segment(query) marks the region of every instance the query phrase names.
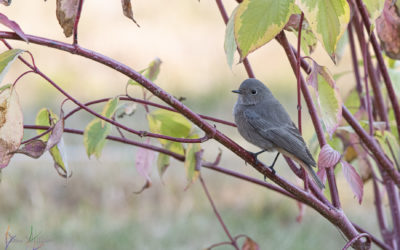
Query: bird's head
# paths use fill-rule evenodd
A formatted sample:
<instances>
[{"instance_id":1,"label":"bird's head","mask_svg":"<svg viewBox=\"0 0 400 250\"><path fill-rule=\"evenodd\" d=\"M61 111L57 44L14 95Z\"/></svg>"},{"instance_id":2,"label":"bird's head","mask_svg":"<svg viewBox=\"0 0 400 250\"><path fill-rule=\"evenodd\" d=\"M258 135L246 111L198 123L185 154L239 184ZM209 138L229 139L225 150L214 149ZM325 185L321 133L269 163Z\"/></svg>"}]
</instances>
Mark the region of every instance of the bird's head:
<instances>
[{"instance_id":1,"label":"bird's head","mask_svg":"<svg viewBox=\"0 0 400 250\"><path fill-rule=\"evenodd\" d=\"M239 104L248 105L254 105L264 101L268 100L272 95L269 89L260 81L254 78L250 78L243 81L238 90L234 90L231 92L239 94L238 101Z\"/></svg>"}]
</instances>

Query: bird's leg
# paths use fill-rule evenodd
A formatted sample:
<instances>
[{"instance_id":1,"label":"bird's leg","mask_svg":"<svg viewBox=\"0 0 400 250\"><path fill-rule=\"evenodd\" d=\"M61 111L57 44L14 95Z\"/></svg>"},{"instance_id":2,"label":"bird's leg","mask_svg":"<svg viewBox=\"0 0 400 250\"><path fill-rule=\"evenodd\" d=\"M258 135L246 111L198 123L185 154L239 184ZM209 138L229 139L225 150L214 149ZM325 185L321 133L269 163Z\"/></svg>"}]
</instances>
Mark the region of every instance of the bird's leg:
<instances>
[{"instance_id":1,"label":"bird's leg","mask_svg":"<svg viewBox=\"0 0 400 250\"><path fill-rule=\"evenodd\" d=\"M267 167L273 172L271 173L275 174L276 172L274 168L273 168L280 154L279 152L278 152L274 159L273 163L271 164L272 165ZM264 181L266 181L266 175L264 175Z\"/></svg>"},{"instance_id":2,"label":"bird's leg","mask_svg":"<svg viewBox=\"0 0 400 250\"><path fill-rule=\"evenodd\" d=\"M273 173L274 175L276 171L273 169L275 168L273 168L280 154L279 152L278 152L274 159L274 160L271 166L269 166L269 167Z\"/></svg>"}]
</instances>

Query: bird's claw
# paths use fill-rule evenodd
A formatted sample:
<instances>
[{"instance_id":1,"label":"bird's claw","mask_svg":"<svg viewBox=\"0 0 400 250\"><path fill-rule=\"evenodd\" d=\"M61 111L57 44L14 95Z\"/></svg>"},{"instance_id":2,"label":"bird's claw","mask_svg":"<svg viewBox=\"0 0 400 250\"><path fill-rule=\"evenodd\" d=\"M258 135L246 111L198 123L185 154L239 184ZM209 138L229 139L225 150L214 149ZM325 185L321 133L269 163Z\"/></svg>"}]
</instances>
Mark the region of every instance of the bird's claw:
<instances>
[{"instance_id":1,"label":"bird's claw","mask_svg":"<svg viewBox=\"0 0 400 250\"><path fill-rule=\"evenodd\" d=\"M275 169L273 167L275 166L271 165L273 166L268 166L268 167L272 172L273 175L277 174L276 173ZM265 173L264 175L264 181L267 182L267 181L266 178L267 180L267 176Z\"/></svg>"}]
</instances>

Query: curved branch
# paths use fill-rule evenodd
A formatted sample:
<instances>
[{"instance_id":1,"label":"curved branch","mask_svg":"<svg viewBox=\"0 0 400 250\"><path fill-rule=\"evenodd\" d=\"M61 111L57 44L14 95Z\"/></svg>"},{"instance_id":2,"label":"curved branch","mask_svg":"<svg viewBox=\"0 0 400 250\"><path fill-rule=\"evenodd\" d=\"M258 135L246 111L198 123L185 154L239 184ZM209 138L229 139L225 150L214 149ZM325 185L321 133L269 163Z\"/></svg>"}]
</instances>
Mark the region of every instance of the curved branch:
<instances>
[{"instance_id":1,"label":"curved branch","mask_svg":"<svg viewBox=\"0 0 400 250\"><path fill-rule=\"evenodd\" d=\"M343 250L347 250L351 245L355 243L355 242L363 237L365 237L367 240L367 244L371 245L371 237L370 239L369 234L365 233L362 233L358 235L352 239L348 242L346 244L343 248Z\"/></svg>"},{"instance_id":2,"label":"curved branch","mask_svg":"<svg viewBox=\"0 0 400 250\"><path fill-rule=\"evenodd\" d=\"M121 100L130 101L142 104L156 107L170 111L175 112L179 112L174 109L160 104L159 104L145 100L129 97L122 96L122 97L118 98ZM214 121L215 122L226 125L234 127L237 125L231 122L216 118L210 116L202 115L199 114L200 117L206 120ZM97 100L91 101L84 104L85 106L89 106L95 104L106 102L112 98L103 98ZM66 115L65 115L64 119L66 119L83 108L77 107L71 111Z\"/></svg>"}]
</instances>

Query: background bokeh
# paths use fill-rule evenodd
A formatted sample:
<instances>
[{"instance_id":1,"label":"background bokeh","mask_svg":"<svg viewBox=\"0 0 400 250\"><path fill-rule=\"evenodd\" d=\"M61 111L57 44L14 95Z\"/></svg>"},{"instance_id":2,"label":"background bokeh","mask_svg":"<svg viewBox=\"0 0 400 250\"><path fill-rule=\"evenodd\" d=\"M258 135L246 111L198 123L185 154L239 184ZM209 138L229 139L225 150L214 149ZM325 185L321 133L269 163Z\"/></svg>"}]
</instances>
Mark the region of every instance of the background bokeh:
<instances>
[{"instance_id":1,"label":"background bokeh","mask_svg":"<svg viewBox=\"0 0 400 250\"><path fill-rule=\"evenodd\" d=\"M2 172L0 187L0 235L8 231L18 238L8 249L30 249L34 246L44 249L202 249L210 245L227 239L216 219L199 183L195 183L185 191L187 183L182 163L173 161L161 181L155 166L152 174L153 186L139 195L133 194L145 183L135 169L136 148L112 142L107 143L100 159L87 159L81 136L64 135L72 177L67 180L60 178L54 170L51 157L47 154L36 160L17 154ZM86 0L84 6L79 28L79 41L82 46L94 50L126 64L137 70L145 68L150 61L158 56L162 61L161 72L156 83L175 96L188 98L184 103L196 112L230 120L235 97L231 92L247 77L241 64L234 64L232 70L227 66L223 46L225 27L214 1L208 0L197 1L163 0L132 1L135 18L141 27L137 27L132 21L123 16L120 1ZM298 208L295 202L263 188L204 169L202 173L216 204L232 234L247 234L260 244L262 249L340 249L346 242L337 229L316 213L307 208L302 223L297 223ZM52 49L13 41L12 46L32 51L39 68L68 92L83 102L124 93L126 77L106 67L77 56ZM249 56L256 76L265 83L282 102L296 122L296 88L295 79L283 50L273 41ZM19 24L26 33L68 42L73 39L65 38L55 16L55 1L30 0L26 1L14 1L10 7L0 6L0 11ZM43 107L51 107L56 113L64 97L39 77L29 74L16 85L24 113L24 124L33 124L36 113ZM366 184L363 204L359 205L339 171L338 181L343 207L350 218L372 232L377 230L370 185ZM223 152L221 166L262 179L261 175L220 145L212 141L204 143L205 158L211 161L217 156L219 147ZM347 50L341 62L335 66L320 47L314 54L320 64L328 66L334 74L352 70ZM66 127L83 129L92 118L83 111L66 122ZM140 106L134 117L125 119L124 123L136 128L145 128L144 112ZM218 124L218 128L237 141L247 149L255 151L255 147L245 142L234 129ZM1 84L13 82L18 75L27 70L23 64L17 61ZM352 76L347 74L337 82L343 98L354 84ZM303 111L304 136L308 142L314 134L306 107ZM276 166L278 173L294 182L301 183L289 172L281 157ZM260 159L268 163L274 155L265 153ZM235 1L226 1L228 13L235 7ZM130 94L140 96L140 89L131 88ZM25 138L34 135L34 131L25 131ZM69 102L65 110L75 107ZM0 248L4 248L4 242L0 240ZM230 249L228 246L215 249Z\"/></svg>"}]
</instances>

